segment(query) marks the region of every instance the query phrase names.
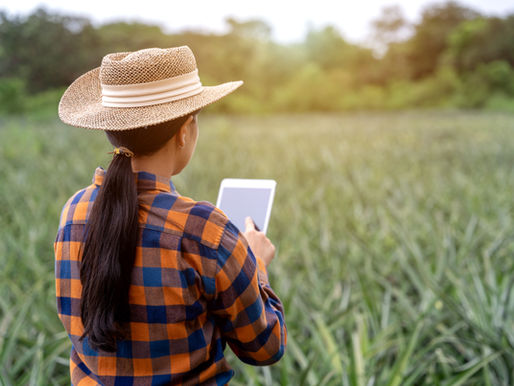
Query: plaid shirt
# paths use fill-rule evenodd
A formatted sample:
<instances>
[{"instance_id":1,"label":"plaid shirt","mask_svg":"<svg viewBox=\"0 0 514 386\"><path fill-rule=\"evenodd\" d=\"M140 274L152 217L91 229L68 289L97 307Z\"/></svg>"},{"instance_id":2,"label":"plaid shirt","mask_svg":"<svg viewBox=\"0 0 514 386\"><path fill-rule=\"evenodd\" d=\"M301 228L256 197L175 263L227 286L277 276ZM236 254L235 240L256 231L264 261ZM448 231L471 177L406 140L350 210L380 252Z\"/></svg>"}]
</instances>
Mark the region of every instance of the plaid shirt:
<instances>
[{"instance_id":1,"label":"plaid shirt","mask_svg":"<svg viewBox=\"0 0 514 386\"><path fill-rule=\"evenodd\" d=\"M78 341L83 332L80 314L81 283L79 275L80 267L79 252L87 219L105 173L104 169L96 168L93 184L73 195L64 206L55 243L55 259L56 291L58 314L72 342L70 365L71 381L73 385L97 385L226 384L234 374L223 355L226 341L240 360L253 365L267 365L278 361L284 353L286 342L286 331L282 304L269 285L266 270L262 261L254 256L245 238L220 209L207 202L198 202L180 195L169 180L146 172L138 172L136 176L139 206L139 235L129 295L131 313L128 339L117 342L117 353L94 351L88 344L88 338Z\"/></svg>"}]
</instances>

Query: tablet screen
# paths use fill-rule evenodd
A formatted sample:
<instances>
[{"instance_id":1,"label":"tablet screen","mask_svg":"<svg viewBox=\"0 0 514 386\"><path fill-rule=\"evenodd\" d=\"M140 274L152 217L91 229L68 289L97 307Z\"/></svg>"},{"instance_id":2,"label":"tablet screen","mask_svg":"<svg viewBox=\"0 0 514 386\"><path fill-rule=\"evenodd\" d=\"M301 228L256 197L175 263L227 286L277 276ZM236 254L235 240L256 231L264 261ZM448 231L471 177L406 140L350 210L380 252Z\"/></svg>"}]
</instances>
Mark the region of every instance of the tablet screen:
<instances>
[{"instance_id":1,"label":"tablet screen","mask_svg":"<svg viewBox=\"0 0 514 386\"><path fill-rule=\"evenodd\" d=\"M245 217L250 216L261 231L266 232L267 224L273 198L274 189L270 188L252 187L222 186L220 191L217 205L229 218L238 228L243 233L245 229Z\"/></svg>"}]
</instances>

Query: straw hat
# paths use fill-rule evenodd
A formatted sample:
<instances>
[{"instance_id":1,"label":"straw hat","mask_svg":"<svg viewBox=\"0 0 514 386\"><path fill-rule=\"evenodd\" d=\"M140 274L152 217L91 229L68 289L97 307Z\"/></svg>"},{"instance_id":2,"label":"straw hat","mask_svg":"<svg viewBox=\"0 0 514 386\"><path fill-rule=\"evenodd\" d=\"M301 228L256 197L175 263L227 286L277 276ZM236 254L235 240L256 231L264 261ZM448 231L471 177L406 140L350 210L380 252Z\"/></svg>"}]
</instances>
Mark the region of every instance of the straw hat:
<instances>
[{"instance_id":1,"label":"straw hat","mask_svg":"<svg viewBox=\"0 0 514 386\"><path fill-rule=\"evenodd\" d=\"M101 66L86 73L74 81L64 93L59 104L59 116L62 121L72 126L105 130L125 130L162 123L188 114L222 98L242 85L242 81L229 82L214 86L202 86L193 53L188 46L167 49L151 48L133 52L115 53L104 56Z\"/></svg>"}]
</instances>

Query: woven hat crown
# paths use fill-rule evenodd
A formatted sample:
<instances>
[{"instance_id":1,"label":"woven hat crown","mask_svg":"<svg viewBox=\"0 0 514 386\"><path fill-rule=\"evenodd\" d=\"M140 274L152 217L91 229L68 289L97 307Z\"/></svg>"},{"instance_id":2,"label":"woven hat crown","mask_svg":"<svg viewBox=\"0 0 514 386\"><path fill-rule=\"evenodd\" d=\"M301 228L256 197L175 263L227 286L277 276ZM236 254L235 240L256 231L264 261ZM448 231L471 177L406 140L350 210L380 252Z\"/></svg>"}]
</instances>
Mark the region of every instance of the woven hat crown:
<instances>
[{"instance_id":1,"label":"woven hat crown","mask_svg":"<svg viewBox=\"0 0 514 386\"><path fill-rule=\"evenodd\" d=\"M189 47L185 46L165 49L153 48L145 49L133 52L114 53L106 55L103 59L101 64L99 77L101 84L108 85L118 85L146 83L170 78L189 73L197 69L196 61L193 53Z\"/></svg>"}]
</instances>

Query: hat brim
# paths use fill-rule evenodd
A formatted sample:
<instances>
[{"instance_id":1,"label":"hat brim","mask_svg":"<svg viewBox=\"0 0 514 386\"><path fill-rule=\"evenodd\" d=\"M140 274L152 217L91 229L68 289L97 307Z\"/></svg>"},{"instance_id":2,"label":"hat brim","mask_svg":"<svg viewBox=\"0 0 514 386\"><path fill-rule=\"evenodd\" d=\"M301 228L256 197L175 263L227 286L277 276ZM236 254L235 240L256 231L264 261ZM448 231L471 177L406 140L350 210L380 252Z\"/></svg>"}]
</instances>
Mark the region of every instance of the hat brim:
<instances>
[{"instance_id":1,"label":"hat brim","mask_svg":"<svg viewBox=\"0 0 514 386\"><path fill-rule=\"evenodd\" d=\"M196 95L176 101L149 106L139 107L103 107L102 102L101 87L99 77L99 67L82 75L71 84L61 98L58 109L60 119L65 123L73 126L92 129L119 131L133 129L140 127L154 125L181 117L204 107L228 95L242 85L242 81L227 82L216 86L204 86L202 92Z\"/></svg>"}]
</instances>

